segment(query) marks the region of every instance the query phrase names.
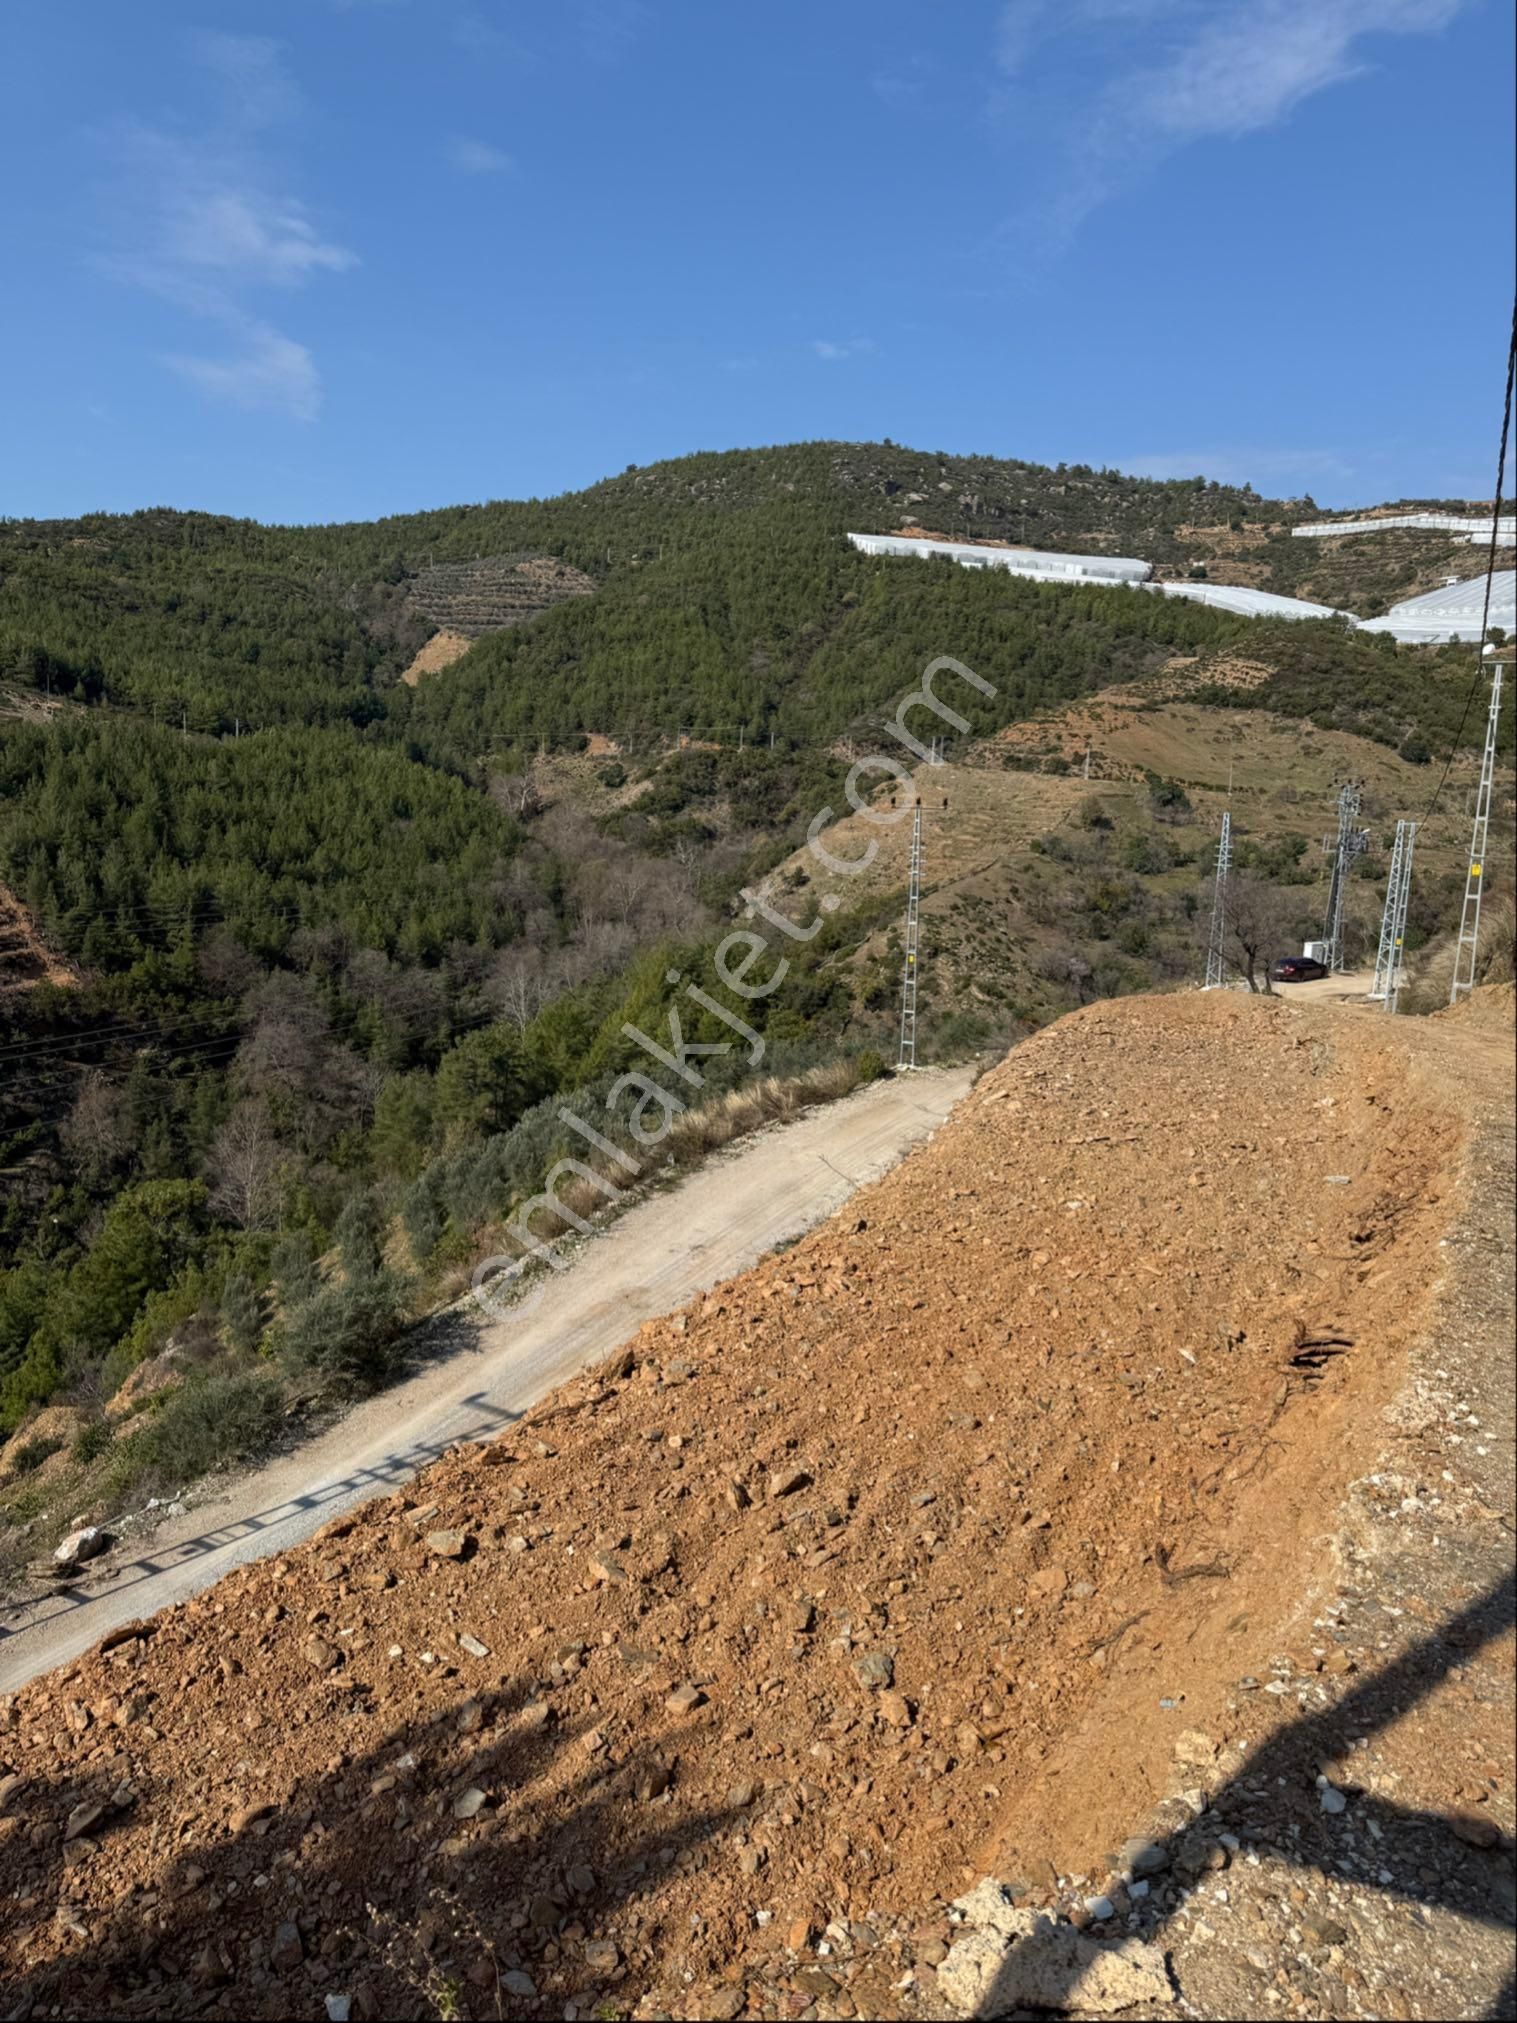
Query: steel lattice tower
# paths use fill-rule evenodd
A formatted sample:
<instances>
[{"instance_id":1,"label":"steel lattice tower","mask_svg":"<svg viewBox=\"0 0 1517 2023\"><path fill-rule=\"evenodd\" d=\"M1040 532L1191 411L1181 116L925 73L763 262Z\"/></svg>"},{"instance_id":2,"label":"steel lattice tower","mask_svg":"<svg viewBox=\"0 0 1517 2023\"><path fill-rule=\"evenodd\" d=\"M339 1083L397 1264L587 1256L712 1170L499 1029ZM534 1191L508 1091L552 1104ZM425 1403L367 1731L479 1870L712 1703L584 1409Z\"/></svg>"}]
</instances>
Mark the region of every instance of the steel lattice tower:
<instances>
[{"instance_id":1,"label":"steel lattice tower","mask_svg":"<svg viewBox=\"0 0 1517 2023\"><path fill-rule=\"evenodd\" d=\"M1357 782L1348 782L1341 791L1338 802L1338 824L1336 837L1326 839L1324 847L1333 850L1333 864L1324 937L1327 947L1327 968L1335 974L1343 970L1343 930L1347 888L1352 860L1367 847L1368 835L1354 827L1361 805L1361 789Z\"/></svg>"},{"instance_id":2,"label":"steel lattice tower","mask_svg":"<svg viewBox=\"0 0 1517 2023\"><path fill-rule=\"evenodd\" d=\"M919 797L914 808L905 943L898 1069L914 1068L916 1064L916 1027L920 894L922 859L922 806Z\"/></svg>"},{"instance_id":3,"label":"steel lattice tower","mask_svg":"<svg viewBox=\"0 0 1517 2023\"><path fill-rule=\"evenodd\" d=\"M1403 971L1403 953L1414 849L1418 823L1402 820L1397 822L1373 986L1369 995L1372 1000L1383 1000L1388 1011L1395 1012Z\"/></svg>"},{"instance_id":4,"label":"steel lattice tower","mask_svg":"<svg viewBox=\"0 0 1517 2023\"><path fill-rule=\"evenodd\" d=\"M1468 871L1450 995L1450 1004L1469 994L1475 987L1483 874L1487 845L1503 673L1499 660L1494 665L1485 744L1474 818Z\"/></svg>"},{"instance_id":5,"label":"steel lattice tower","mask_svg":"<svg viewBox=\"0 0 1517 2023\"><path fill-rule=\"evenodd\" d=\"M1216 863L1213 906L1210 927L1204 988L1221 987L1225 982L1226 968L1224 950L1226 926L1226 900L1230 863L1231 811L1224 811L1222 821Z\"/></svg>"}]
</instances>

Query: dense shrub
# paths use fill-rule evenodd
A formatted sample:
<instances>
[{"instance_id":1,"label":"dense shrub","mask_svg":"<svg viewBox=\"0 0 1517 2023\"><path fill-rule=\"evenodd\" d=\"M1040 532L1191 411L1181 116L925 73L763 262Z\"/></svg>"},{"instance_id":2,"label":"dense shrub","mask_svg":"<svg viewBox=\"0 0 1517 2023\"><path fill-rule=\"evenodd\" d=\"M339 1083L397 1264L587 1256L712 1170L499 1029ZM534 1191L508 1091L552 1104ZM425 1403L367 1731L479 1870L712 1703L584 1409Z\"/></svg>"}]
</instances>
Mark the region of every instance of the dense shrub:
<instances>
[{"instance_id":1,"label":"dense shrub","mask_svg":"<svg viewBox=\"0 0 1517 2023\"><path fill-rule=\"evenodd\" d=\"M148 1476L166 1485L180 1485L220 1465L257 1454L272 1441L283 1415L282 1390L276 1378L265 1374L237 1371L212 1372L171 1393L130 1438L120 1443L112 1477L119 1490Z\"/></svg>"},{"instance_id":2,"label":"dense shrub","mask_svg":"<svg viewBox=\"0 0 1517 2023\"><path fill-rule=\"evenodd\" d=\"M398 1361L398 1345L408 1317L405 1283L392 1273L379 1272L359 1282L325 1287L288 1316L278 1334L278 1352L292 1372L313 1372L357 1386L378 1383L393 1373Z\"/></svg>"}]
</instances>

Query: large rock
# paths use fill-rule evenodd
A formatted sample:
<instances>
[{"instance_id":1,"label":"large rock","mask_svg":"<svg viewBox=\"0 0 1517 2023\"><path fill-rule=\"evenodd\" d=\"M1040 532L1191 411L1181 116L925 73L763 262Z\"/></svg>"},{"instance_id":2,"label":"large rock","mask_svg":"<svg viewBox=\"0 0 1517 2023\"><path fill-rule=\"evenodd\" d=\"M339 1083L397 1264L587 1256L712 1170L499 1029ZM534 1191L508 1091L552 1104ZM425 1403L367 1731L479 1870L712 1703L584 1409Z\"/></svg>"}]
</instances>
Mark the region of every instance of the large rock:
<instances>
[{"instance_id":1,"label":"large rock","mask_svg":"<svg viewBox=\"0 0 1517 2023\"><path fill-rule=\"evenodd\" d=\"M65 1537L54 1551L53 1558L57 1568L68 1570L84 1563L104 1552L112 1541L109 1533L99 1526L84 1526Z\"/></svg>"},{"instance_id":2,"label":"large rock","mask_svg":"<svg viewBox=\"0 0 1517 2023\"><path fill-rule=\"evenodd\" d=\"M1110 2014L1141 2004L1172 2004L1175 1999L1160 1948L1137 1939L1100 1944L1074 1927L1035 1911L1019 1911L999 1883L986 1879L956 1905L966 1917L961 1933L937 1971L937 1990L945 2012L954 2016L994 2017L1030 2008L1094 2015Z\"/></svg>"}]
</instances>

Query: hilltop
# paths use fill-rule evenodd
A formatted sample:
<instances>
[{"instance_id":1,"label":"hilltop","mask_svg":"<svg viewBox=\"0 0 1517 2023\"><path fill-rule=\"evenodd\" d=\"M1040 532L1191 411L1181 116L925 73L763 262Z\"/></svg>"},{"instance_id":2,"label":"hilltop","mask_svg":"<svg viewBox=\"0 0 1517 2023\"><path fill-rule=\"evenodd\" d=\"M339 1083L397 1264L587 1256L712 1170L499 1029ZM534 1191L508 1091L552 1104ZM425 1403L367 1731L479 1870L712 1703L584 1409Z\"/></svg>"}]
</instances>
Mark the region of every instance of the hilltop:
<instances>
[{"instance_id":1,"label":"hilltop","mask_svg":"<svg viewBox=\"0 0 1517 2023\"><path fill-rule=\"evenodd\" d=\"M965 2013L989 1985L1105 1991L1093 2008L1174 2002L1163 1952L1194 2014L1253 2014L1269 1971L1301 2013L1449 2013L1450 1980L1495 1994L1505 1960L1494 1908L1511 1817L1510 1724L1484 1593L1502 1564L1501 1467L1455 1433L1470 1414L1499 1445L1503 1409L1479 1376L1511 1315L1473 1187L1495 1158L1510 1061L1510 1005L1418 1022L1213 995L1097 1005L1057 1023L987 1074L931 1142L812 1236L666 1320L484 1448L461 1449L400 1490L0 1703L0 1877L12 1914L3 1992L21 2012L289 2015L337 1997L357 2016L591 2014L926 2016Z\"/></svg>"},{"instance_id":2,"label":"hilltop","mask_svg":"<svg viewBox=\"0 0 1517 2023\"><path fill-rule=\"evenodd\" d=\"M1042 547L1141 554L1172 573L1203 564L1215 577L1366 608L1452 572L1476 574L1479 555L1436 534L1401 533L1356 541L1292 541L1290 524L1317 512L1311 499L1278 500L1204 479L1157 481L1094 468L922 453L895 444L818 443L680 457L548 500L501 501L329 527L277 527L170 509L62 522L0 522L0 678L90 701L102 698L217 732L289 721L372 723L388 714L428 746L474 757L486 732L561 740L594 728L780 731L794 736L839 728L871 695L841 694L842 714L795 690L830 685L823 656L876 572L837 550L846 528L888 531L917 516L945 533L1008 536ZM474 638L593 588L604 592L508 644L489 638L452 675L465 694L459 709L431 699L409 715L396 679L437 625ZM504 708L492 691L502 680L534 691ZM974 608L975 592L959 584L947 595Z\"/></svg>"}]
</instances>

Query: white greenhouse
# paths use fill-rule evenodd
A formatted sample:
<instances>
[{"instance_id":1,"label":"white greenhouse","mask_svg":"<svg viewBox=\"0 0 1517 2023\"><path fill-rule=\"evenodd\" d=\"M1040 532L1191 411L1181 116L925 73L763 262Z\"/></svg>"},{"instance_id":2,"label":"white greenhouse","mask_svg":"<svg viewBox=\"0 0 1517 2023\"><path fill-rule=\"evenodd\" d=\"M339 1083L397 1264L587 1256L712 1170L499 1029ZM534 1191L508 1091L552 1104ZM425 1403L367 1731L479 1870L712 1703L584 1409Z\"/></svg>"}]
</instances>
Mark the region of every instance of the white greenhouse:
<instances>
[{"instance_id":1,"label":"white greenhouse","mask_svg":"<svg viewBox=\"0 0 1517 2023\"><path fill-rule=\"evenodd\" d=\"M1354 521L1310 523L1293 527L1294 537L1331 537L1369 534L1397 528L1408 528L1466 534L1473 545L1488 545L1492 537L1493 520L1489 516L1482 518L1430 513L1386 515ZM1497 545L1517 545L1517 518L1505 517L1495 523Z\"/></svg>"},{"instance_id":2,"label":"white greenhouse","mask_svg":"<svg viewBox=\"0 0 1517 2023\"><path fill-rule=\"evenodd\" d=\"M1406 643L1433 643L1479 639L1484 604L1485 580L1484 576L1452 584L1395 605L1381 617L1360 621L1360 629L1373 633L1387 633ZM1510 635L1517 630L1517 571L1498 572L1492 579L1489 625L1503 628Z\"/></svg>"},{"instance_id":3,"label":"white greenhouse","mask_svg":"<svg viewBox=\"0 0 1517 2023\"><path fill-rule=\"evenodd\" d=\"M904 556L925 559L948 557L964 567L1001 569L1016 575L1045 580L1106 583L1143 582L1152 575L1152 565L1133 558L1065 554L1021 548L1005 548L932 539L924 536L849 533L848 540L863 553L878 556Z\"/></svg>"},{"instance_id":4,"label":"white greenhouse","mask_svg":"<svg viewBox=\"0 0 1517 2023\"><path fill-rule=\"evenodd\" d=\"M1292 598L1247 587L1206 582L1165 581L1149 586L1169 596L1182 598L1241 615L1253 617L1272 617L1296 620L1354 616L1322 604Z\"/></svg>"}]
</instances>

